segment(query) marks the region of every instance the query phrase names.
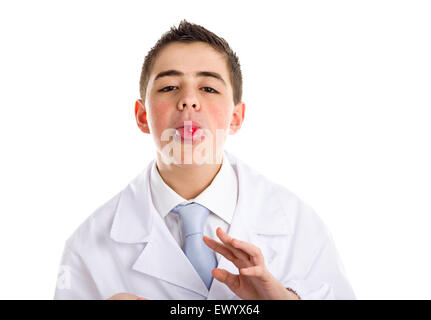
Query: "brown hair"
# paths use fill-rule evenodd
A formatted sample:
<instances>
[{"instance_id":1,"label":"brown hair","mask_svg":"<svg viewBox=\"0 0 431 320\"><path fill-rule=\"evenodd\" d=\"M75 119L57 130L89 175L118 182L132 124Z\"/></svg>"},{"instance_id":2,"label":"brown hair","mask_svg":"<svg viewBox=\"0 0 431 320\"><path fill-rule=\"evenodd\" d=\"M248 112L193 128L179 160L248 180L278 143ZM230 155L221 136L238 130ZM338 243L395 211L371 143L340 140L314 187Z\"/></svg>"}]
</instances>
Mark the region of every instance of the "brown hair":
<instances>
[{"instance_id":1,"label":"brown hair","mask_svg":"<svg viewBox=\"0 0 431 320\"><path fill-rule=\"evenodd\" d=\"M230 79L233 90L233 98L235 106L242 99L242 75L239 60L236 54L232 50L227 42L227 41L201 26L196 24L190 23L185 20L182 20L177 28L173 27L160 38L155 45L148 53L145 58L142 69L140 79L140 91L141 99L145 100L146 91L151 70L158 53L168 44L175 41L185 43L198 42L202 42L206 43L221 53L225 55L228 68L230 75Z\"/></svg>"}]
</instances>

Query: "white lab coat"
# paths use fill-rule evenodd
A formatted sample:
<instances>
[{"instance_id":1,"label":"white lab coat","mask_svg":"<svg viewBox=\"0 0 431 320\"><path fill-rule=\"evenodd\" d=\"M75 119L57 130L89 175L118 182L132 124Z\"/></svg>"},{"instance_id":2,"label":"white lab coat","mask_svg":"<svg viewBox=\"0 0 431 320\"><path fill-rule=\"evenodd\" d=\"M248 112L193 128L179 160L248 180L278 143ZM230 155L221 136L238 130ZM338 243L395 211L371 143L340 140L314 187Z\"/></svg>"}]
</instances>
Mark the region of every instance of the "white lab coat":
<instances>
[{"instance_id":1,"label":"white lab coat","mask_svg":"<svg viewBox=\"0 0 431 320\"><path fill-rule=\"evenodd\" d=\"M54 299L106 299L117 293L125 292L151 299L239 299L226 285L214 279L209 291L190 262L176 242L153 205L150 192L149 177L152 161L127 187L94 212L73 234L66 242ZM226 151L225 155L232 165L238 178L238 201L228 235L251 243L261 248L267 268L285 287L293 288L303 299L356 299L348 280L330 233L320 218L313 210L287 189L270 181ZM222 257L217 266L238 275L238 270L229 260Z\"/></svg>"}]
</instances>

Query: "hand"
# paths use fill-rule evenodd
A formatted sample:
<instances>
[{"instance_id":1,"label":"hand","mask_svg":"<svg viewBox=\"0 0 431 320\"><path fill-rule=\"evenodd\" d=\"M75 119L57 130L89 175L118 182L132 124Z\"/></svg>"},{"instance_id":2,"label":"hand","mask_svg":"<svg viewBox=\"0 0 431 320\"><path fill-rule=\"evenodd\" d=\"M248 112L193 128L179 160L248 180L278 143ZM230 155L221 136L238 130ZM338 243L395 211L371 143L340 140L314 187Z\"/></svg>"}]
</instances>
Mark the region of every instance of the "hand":
<instances>
[{"instance_id":1,"label":"hand","mask_svg":"<svg viewBox=\"0 0 431 320\"><path fill-rule=\"evenodd\" d=\"M264 258L260 249L252 244L231 237L219 227L215 232L222 242L218 242L206 236L202 237L207 246L219 253L232 262L239 270L239 274L235 275L223 269L215 268L211 271L214 278L224 283L240 298L246 300L260 300L264 299L275 300L298 300L299 297L285 288L267 269L264 263Z\"/></svg>"},{"instance_id":2,"label":"hand","mask_svg":"<svg viewBox=\"0 0 431 320\"><path fill-rule=\"evenodd\" d=\"M137 296L132 294L126 293L118 293L111 297L106 300L148 300L148 299Z\"/></svg>"}]
</instances>

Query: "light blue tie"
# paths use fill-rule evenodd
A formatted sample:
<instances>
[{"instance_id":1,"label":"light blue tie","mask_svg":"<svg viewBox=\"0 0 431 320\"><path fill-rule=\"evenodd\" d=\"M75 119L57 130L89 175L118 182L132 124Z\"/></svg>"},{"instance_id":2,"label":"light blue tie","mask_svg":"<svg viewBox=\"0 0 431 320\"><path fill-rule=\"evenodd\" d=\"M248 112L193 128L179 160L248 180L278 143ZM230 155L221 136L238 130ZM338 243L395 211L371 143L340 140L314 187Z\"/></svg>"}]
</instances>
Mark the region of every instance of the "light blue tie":
<instances>
[{"instance_id":1,"label":"light blue tie","mask_svg":"<svg viewBox=\"0 0 431 320\"><path fill-rule=\"evenodd\" d=\"M179 214L182 222L182 228L184 240L184 246L183 251L190 261L205 284L208 289L210 288L213 278L211 272L217 265L215 254L203 241L203 229L207 218L210 212L207 208L197 203L193 202L186 205L177 205L172 211Z\"/></svg>"}]
</instances>

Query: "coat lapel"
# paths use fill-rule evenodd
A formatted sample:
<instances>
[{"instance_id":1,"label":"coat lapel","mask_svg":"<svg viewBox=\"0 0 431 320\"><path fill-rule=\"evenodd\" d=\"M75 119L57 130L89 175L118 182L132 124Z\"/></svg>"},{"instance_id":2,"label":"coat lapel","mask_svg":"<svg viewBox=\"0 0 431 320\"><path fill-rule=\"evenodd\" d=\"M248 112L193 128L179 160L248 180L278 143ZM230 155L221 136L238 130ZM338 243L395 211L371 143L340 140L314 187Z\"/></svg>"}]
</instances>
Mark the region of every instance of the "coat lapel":
<instances>
[{"instance_id":1,"label":"coat lapel","mask_svg":"<svg viewBox=\"0 0 431 320\"><path fill-rule=\"evenodd\" d=\"M193 291L205 297L208 295L208 290L204 283L195 269L178 244L174 239L167 228L160 216L157 216L154 222L152 236L149 242L135 262L132 267L135 270L176 285Z\"/></svg>"}]
</instances>

